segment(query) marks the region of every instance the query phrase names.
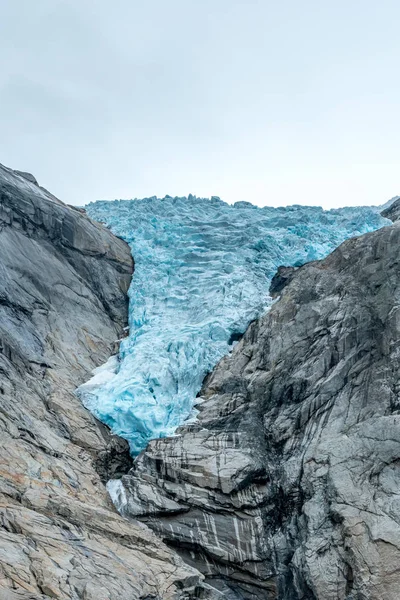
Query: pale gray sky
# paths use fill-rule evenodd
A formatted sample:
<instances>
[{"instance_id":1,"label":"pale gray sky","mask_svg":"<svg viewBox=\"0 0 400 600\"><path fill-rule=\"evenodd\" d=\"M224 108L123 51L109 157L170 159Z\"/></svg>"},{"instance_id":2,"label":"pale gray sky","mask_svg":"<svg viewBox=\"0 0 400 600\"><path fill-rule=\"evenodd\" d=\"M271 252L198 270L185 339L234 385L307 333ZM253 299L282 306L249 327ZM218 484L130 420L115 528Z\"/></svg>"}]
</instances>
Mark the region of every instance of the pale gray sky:
<instances>
[{"instance_id":1,"label":"pale gray sky","mask_svg":"<svg viewBox=\"0 0 400 600\"><path fill-rule=\"evenodd\" d=\"M262 205L303 203L333 206L382 203L399 192L400 8L399 0L337 0L328 3L322 0L77 0L0 0L0 162L10 167L33 172L41 183L67 203L82 204L91 200L172 195L218 195L228 201L246 200Z\"/></svg>"}]
</instances>

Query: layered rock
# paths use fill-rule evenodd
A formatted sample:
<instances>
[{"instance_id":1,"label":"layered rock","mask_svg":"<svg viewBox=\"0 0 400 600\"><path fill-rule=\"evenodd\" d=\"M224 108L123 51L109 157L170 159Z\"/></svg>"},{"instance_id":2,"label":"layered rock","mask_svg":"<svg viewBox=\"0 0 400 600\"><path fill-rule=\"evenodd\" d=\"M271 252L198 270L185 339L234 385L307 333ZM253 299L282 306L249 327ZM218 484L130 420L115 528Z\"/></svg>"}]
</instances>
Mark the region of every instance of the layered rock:
<instances>
[{"instance_id":1,"label":"layered rock","mask_svg":"<svg viewBox=\"0 0 400 600\"><path fill-rule=\"evenodd\" d=\"M393 201L390 205L381 212L381 215L386 218L389 219L394 222L398 221L400 218L400 197L399 197Z\"/></svg>"},{"instance_id":2,"label":"layered rock","mask_svg":"<svg viewBox=\"0 0 400 600\"><path fill-rule=\"evenodd\" d=\"M153 440L138 458L129 474L109 488L122 513L143 520L189 562L204 573L208 581L230 598L296 600L398 600L400 582L400 223L347 241L324 260L310 263L291 272L279 285L280 297L264 317L252 323L230 355L223 359L205 381L197 406L200 412L196 423L181 428L175 437Z\"/></svg>"},{"instance_id":3,"label":"layered rock","mask_svg":"<svg viewBox=\"0 0 400 600\"><path fill-rule=\"evenodd\" d=\"M141 524L129 522L117 514L101 481L125 473L131 463L126 443L112 436L81 404L73 392L93 368L105 362L114 349L127 319L127 293L133 266L128 246L103 226L92 221L81 211L66 206L37 184L33 176L0 167L0 576L0 599L5 600L50 598L93 600L117 600L187 598L208 594L199 574L159 541L152 532Z\"/></svg>"}]
</instances>

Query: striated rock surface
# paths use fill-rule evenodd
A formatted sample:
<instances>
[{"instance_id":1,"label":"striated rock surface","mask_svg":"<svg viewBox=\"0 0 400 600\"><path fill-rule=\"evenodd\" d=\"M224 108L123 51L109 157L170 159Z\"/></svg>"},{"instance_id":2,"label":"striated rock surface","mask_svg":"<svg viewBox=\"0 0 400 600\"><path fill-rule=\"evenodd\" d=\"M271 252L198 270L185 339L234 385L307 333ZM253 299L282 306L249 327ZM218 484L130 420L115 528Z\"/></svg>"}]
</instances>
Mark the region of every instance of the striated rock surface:
<instances>
[{"instance_id":1,"label":"striated rock surface","mask_svg":"<svg viewBox=\"0 0 400 600\"><path fill-rule=\"evenodd\" d=\"M67 207L38 185L32 176L0 167L0 600L48 599L117 600L190 598L207 595L201 575L160 542L152 532L141 524L129 522L117 514L109 499L102 481L119 475L129 468L130 460L126 442L113 437L82 405L73 392L93 368L105 362L113 351L127 319L127 292L133 268L128 246L103 226L92 221L81 211Z\"/></svg>"},{"instance_id":2,"label":"striated rock surface","mask_svg":"<svg viewBox=\"0 0 400 600\"><path fill-rule=\"evenodd\" d=\"M325 259L299 267L280 288L281 295L264 317L252 323L231 354L222 360L206 380L198 400L198 422L179 429L177 436L152 441L138 458L129 474L109 487L115 502L123 514L140 518L206 576L208 581L230 599L329 600L399 600L400 582L400 223L347 241Z\"/></svg>"},{"instance_id":3,"label":"striated rock surface","mask_svg":"<svg viewBox=\"0 0 400 600\"><path fill-rule=\"evenodd\" d=\"M393 201L390 205L381 212L381 216L385 218L389 219L393 222L397 222L400 218L400 197L399 197Z\"/></svg>"}]
</instances>

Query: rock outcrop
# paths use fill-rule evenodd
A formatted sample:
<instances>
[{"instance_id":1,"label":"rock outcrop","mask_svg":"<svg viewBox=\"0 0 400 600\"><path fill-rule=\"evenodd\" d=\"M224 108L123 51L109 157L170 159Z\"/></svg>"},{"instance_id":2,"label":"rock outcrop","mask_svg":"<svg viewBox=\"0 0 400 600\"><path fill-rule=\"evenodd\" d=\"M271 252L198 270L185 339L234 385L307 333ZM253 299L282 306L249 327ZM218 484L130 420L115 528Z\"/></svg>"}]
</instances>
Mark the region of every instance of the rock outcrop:
<instances>
[{"instance_id":1,"label":"rock outcrop","mask_svg":"<svg viewBox=\"0 0 400 600\"><path fill-rule=\"evenodd\" d=\"M291 281L297 268L293 267L280 266L271 281L270 290L271 297L276 298L281 292L286 285Z\"/></svg>"},{"instance_id":2,"label":"rock outcrop","mask_svg":"<svg viewBox=\"0 0 400 600\"><path fill-rule=\"evenodd\" d=\"M126 471L130 464L127 443L110 435L107 429L93 418L73 393L75 388L87 378L91 370L105 361L113 351L127 319L127 293L133 266L128 246L103 226L92 221L81 211L66 206L38 185L34 177L0 166L0 547L0 600L45 599L120 600L189 598L207 595L201 575L158 540L152 532L141 524L130 522L118 515L111 503L102 481Z\"/></svg>"},{"instance_id":3,"label":"rock outcrop","mask_svg":"<svg viewBox=\"0 0 400 600\"><path fill-rule=\"evenodd\" d=\"M399 198L395 199L390 206L381 212L381 215L386 218L391 220L393 222L397 222L400 218L400 196Z\"/></svg>"},{"instance_id":4,"label":"rock outcrop","mask_svg":"<svg viewBox=\"0 0 400 600\"><path fill-rule=\"evenodd\" d=\"M113 498L123 514L142 519L228 598L298 600L398 600L400 590L400 223L347 241L324 260L306 264L290 274L290 280L280 287L281 295L264 317L252 323L229 356L224 358L206 380L196 405L200 412L195 423L181 428L175 437L153 440L138 458L130 472L113 485Z\"/></svg>"}]
</instances>

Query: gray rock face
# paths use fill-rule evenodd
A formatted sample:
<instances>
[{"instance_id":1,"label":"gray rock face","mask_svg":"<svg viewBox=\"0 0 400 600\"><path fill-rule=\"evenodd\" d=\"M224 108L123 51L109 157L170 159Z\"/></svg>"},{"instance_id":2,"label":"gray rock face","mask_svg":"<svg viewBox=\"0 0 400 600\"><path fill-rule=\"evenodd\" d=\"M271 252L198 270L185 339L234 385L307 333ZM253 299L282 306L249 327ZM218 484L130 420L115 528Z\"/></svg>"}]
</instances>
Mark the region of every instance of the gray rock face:
<instances>
[{"instance_id":1,"label":"gray rock face","mask_svg":"<svg viewBox=\"0 0 400 600\"><path fill-rule=\"evenodd\" d=\"M34 184L38 186L39 185L38 182L34 176L30 173L22 171L16 170L14 170L14 174L19 176Z\"/></svg>"},{"instance_id":2,"label":"gray rock face","mask_svg":"<svg viewBox=\"0 0 400 600\"><path fill-rule=\"evenodd\" d=\"M264 317L251 324L242 339L206 380L198 401L199 417L196 424L181 428L176 437L152 441L112 493L123 514L140 518L206 576L208 581L229 598L299 600L399 600L400 588L400 224L394 225L346 242L324 260L307 264L289 275L291 280L281 289L281 297Z\"/></svg>"},{"instance_id":3,"label":"gray rock face","mask_svg":"<svg viewBox=\"0 0 400 600\"><path fill-rule=\"evenodd\" d=\"M80 211L67 207L25 175L0 167L0 600L42 599L46 598L94 600L177 599L211 595L202 583L202 576L161 543L149 529L138 523L129 522L117 514L109 499L102 481L126 471L130 465L127 444L113 436L85 410L73 392L88 377L91 370L105 361L114 350L127 319L127 291L134 266L127 245Z\"/></svg>"},{"instance_id":4,"label":"gray rock face","mask_svg":"<svg viewBox=\"0 0 400 600\"><path fill-rule=\"evenodd\" d=\"M270 290L269 290L272 297L275 298L280 294L283 289L291 280L297 268L293 267L279 266L277 271L271 281Z\"/></svg>"},{"instance_id":5,"label":"gray rock face","mask_svg":"<svg viewBox=\"0 0 400 600\"><path fill-rule=\"evenodd\" d=\"M381 212L382 216L389 219L394 222L399 220L400 218L400 198L398 198L387 208Z\"/></svg>"}]
</instances>

